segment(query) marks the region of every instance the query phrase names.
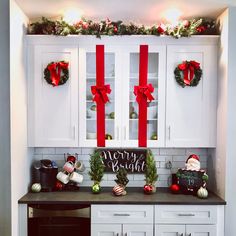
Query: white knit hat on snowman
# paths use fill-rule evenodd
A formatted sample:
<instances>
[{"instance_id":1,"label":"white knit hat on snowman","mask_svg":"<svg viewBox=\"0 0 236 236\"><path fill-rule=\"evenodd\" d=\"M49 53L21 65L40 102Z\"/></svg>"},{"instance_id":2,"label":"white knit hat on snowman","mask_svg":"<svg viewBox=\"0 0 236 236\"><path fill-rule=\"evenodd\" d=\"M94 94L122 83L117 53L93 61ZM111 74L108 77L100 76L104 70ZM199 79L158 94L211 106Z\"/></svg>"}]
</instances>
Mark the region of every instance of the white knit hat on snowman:
<instances>
[{"instance_id":1,"label":"white knit hat on snowman","mask_svg":"<svg viewBox=\"0 0 236 236\"><path fill-rule=\"evenodd\" d=\"M185 166L186 169L189 170L199 171L200 169L200 160L199 156L195 155L197 154L194 154L190 155L186 161Z\"/></svg>"}]
</instances>

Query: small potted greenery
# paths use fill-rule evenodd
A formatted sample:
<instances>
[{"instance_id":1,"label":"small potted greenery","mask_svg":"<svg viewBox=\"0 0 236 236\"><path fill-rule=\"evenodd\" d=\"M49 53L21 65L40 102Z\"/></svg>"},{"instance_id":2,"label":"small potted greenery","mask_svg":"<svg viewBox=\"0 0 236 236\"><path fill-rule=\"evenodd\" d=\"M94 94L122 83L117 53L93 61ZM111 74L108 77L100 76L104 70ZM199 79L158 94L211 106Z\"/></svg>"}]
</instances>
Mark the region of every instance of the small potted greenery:
<instances>
[{"instance_id":1,"label":"small potted greenery","mask_svg":"<svg viewBox=\"0 0 236 236\"><path fill-rule=\"evenodd\" d=\"M104 171L105 167L103 161L102 156L101 156L99 151L95 150L93 154L90 155L90 161L89 159L90 166L90 170L88 173L92 181L94 181L94 183L91 190L92 190L93 193L99 193L101 190L100 181L101 183L104 173Z\"/></svg>"},{"instance_id":2,"label":"small potted greenery","mask_svg":"<svg viewBox=\"0 0 236 236\"><path fill-rule=\"evenodd\" d=\"M155 193L156 191L156 187L155 185L158 178L157 169L153 154L152 154L151 150L147 150L146 164L145 173L145 181L146 183L143 189L144 191L144 193L148 194Z\"/></svg>"}]
</instances>

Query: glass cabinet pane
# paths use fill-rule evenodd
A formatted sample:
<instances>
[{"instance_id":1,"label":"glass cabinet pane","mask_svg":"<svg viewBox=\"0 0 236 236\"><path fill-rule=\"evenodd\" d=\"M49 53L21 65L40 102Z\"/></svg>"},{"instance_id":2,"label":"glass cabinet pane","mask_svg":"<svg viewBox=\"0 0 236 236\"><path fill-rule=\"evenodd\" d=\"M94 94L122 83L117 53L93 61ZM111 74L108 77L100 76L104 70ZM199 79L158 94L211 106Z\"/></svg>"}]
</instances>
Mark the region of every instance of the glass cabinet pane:
<instances>
[{"instance_id":1,"label":"glass cabinet pane","mask_svg":"<svg viewBox=\"0 0 236 236\"><path fill-rule=\"evenodd\" d=\"M96 52L87 52L86 55L86 104L87 102L86 109L86 139L97 139L97 119L96 104L93 100L93 96L91 92L91 86L96 85ZM110 140L115 138L115 100L115 53L105 53L105 85L110 85L112 91L109 95L110 102L106 103L105 108L105 129L106 139Z\"/></svg>"},{"instance_id":2,"label":"glass cabinet pane","mask_svg":"<svg viewBox=\"0 0 236 236\"><path fill-rule=\"evenodd\" d=\"M159 54L150 52L148 56L148 84L152 84L154 88L154 92L152 94L154 98L153 102L148 103L147 112L147 140L157 140L158 122L158 72ZM130 83L129 104L129 140L138 140L138 116L139 112L138 107L138 103L136 102L136 98L133 92L135 85L139 85L139 53L130 53L130 64L129 79Z\"/></svg>"}]
</instances>

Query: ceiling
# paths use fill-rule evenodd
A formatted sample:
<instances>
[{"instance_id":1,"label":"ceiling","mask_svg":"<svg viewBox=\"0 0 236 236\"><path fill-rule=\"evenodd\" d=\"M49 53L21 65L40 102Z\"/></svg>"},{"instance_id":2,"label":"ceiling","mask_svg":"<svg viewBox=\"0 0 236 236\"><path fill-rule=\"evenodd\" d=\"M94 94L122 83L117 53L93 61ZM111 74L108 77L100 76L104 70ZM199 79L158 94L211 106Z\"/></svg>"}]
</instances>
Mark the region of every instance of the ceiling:
<instances>
[{"instance_id":1,"label":"ceiling","mask_svg":"<svg viewBox=\"0 0 236 236\"><path fill-rule=\"evenodd\" d=\"M206 17L211 17L215 18L226 8L230 6L236 6L236 0L36 0L15 0L28 17L31 20L36 19L42 16L56 18L54 17L62 16L64 11L69 8L77 8L82 12L83 16L89 19L98 20L104 19L108 17L112 20L122 20L126 22L132 21L138 23L151 24L163 21L164 17L164 12L169 8L174 7L179 9L182 13L181 18Z\"/></svg>"}]
</instances>

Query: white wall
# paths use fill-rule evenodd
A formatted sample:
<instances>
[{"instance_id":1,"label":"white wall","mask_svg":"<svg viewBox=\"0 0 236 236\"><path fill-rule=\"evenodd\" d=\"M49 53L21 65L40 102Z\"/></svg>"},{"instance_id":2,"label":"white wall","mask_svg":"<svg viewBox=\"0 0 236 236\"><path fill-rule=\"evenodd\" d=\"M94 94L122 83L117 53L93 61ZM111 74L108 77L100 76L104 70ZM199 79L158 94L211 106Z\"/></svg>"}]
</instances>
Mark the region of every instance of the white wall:
<instances>
[{"instance_id":1,"label":"white wall","mask_svg":"<svg viewBox=\"0 0 236 236\"><path fill-rule=\"evenodd\" d=\"M236 7L231 7L221 14L218 20L219 20L221 31L221 37L219 53L218 94L217 126L217 148L211 152L211 156L208 167L211 172L211 175L215 175L213 183L211 182L213 188L219 195L225 199L227 203L225 213L225 236L232 236L236 235L236 226L235 222L236 208L236 202L235 200L236 192L235 188L236 174L235 168L236 164L236 100L236 62L235 58L236 52L236 35L235 31L236 13Z\"/></svg>"},{"instance_id":2,"label":"white wall","mask_svg":"<svg viewBox=\"0 0 236 236\"><path fill-rule=\"evenodd\" d=\"M235 186L236 178L236 173L235 169L236 163L236 34L235 30L236 16L236 7L232 8L229 8L228 13L228 59L228 74L227 107L227 139L226 162L226 180L225 197L227 202L226 211L226 219L225 217L226 227L225 236L231 236L236 235L236 226L235 222L236 210L236 190Z\"/></svg>"},{"instance_id":3,"label":"white wall","mask_svg":"<svg viewBox=\"0 0 236 236\"><path fill-rule=\"evenodd\" d=\"M11 201L12 223L12 236L18 236L18 201L28 190L28 185L30 182L30 173L31 155L30 151L27 147L27 83L25 71L24 46L24 33L25 35L28 20L27 18L15 2L16 1L12 0L10 7L10 46L11 44L10 53L10 85L11 101L10 105L11 113L11 171L12 175L11 184Z\"/></svg>"},{"instance_id":4,"label":"white wall","mask_svg":"<svg viewBox=\"0 0 236 236\"><path fill-rule=\"evenodd\" d=\"M218 86L217 117L217 145L216 149L213 149L209 152L210 154L208 161L208 166L210 178L210 186L213 191L223 198L225 198L225 186L226 166L227 134L226 129L227 131L227 99L228 93L227 95L228 89L228 10L225 10L218 19L220 25L221 35L220 40L219 55L218 64L219 62L218 71Z\"/></svg>"},{"instance_id":5,"label":"white wall","mask_svg":"<svg viewBox=\"0 0 236 236\"><path fill-rule=\"evenodd\" d=\"M0 236L11 236L11 214L10 210L11 204L10 200L11 198L10 185L11 187L10 152L10 102L10 83L9 54L9 0L0 0L0 23L1 21L0 30L0 74L1 72L0 81Z\"/></svg>"}]
</instances>

